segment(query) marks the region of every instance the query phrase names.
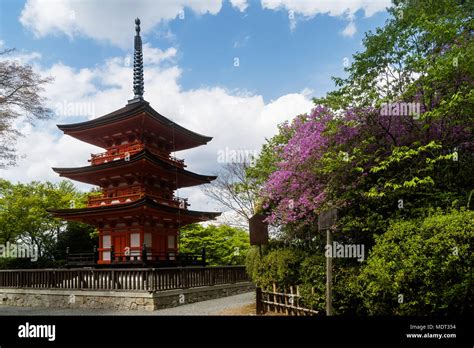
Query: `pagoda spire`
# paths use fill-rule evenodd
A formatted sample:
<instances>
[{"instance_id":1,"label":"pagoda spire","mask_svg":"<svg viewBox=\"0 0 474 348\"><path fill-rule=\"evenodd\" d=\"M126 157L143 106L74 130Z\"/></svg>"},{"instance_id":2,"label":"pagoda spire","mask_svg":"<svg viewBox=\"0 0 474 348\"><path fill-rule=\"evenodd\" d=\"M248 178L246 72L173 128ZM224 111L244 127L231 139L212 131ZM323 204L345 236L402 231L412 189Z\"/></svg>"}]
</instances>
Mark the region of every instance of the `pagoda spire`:
<instances>
[{"instance_id":1,"label":"pagoda spire","mask_svg":"<svg viewBox=\"0 0 474 348\"><path fill-rule=\"evenodd\" d=\"M134 55L133 78L133 82L134 98L128 102L129 104L137 102L143 101L144 86L143 67L143 61L142 42L140 34L140 19L136 17L135 21L136 27L135 26L136 34L134 40Z\"/></svg>"}]
</instances>

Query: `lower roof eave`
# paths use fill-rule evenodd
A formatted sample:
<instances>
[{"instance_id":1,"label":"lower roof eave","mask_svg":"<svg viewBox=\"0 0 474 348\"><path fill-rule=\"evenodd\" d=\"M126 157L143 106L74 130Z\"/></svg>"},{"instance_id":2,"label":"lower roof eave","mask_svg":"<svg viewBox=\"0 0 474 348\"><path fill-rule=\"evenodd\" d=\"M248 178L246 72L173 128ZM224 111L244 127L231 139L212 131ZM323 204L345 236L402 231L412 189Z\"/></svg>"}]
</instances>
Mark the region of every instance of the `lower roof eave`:
<instances>
[{"instance_id":1,"label":"lower roof eave","mask_svg":"<svg viewBox=\"0 0 474 348\"><path fill-rule=\"evenodd\" d=\"M47 211L56 217L63 218L67 220L83 220L83 218L90 217L88 218L110 215L111 213L118 214L127 214L135 212L142 214L146 211L148 211L152 214L162 214L168 216L166 217L180 218L184 220L194 220L191 222L197 222L211 220L221 215L221 212L203 212L177 208L161 204L148 197L145 197L141 199L133 202L110 205L72 209L47 209Z\"/></svg>"}]
</instances>

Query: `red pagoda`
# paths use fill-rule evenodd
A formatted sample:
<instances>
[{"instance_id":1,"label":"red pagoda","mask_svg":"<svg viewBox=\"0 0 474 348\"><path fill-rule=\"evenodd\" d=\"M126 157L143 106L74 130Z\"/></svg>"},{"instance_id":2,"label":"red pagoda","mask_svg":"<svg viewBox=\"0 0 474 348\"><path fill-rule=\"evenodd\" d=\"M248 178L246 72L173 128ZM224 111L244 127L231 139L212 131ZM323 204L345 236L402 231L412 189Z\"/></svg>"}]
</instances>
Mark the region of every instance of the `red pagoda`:
<instances>
[{"instance_id":1,"label":"red pagoda","mask_svg":"<svg viewBox=\"0 0 474 348\"><path fill-rule=\"evenodd\" d=\"M63 132L82 141L104 148L106 152L91 155L90 165L77 168L53 168L60 176L101 187L101 194L89 198L87 208L50 210L53 215L71 221L78 221L94 225L99 230L99 246L95 254L94 263L101 265L111 264L138 263L142 264L171 263L185 260L196 260L195 256L178 254L178 236L179 228L187 224L205 221L217 217L221 213L193 211L188 209L187 199L177 198L174 194L175 190L211 182L216 176L200 175L187 170L184 161L171 156L172 152L193 148L208 143L212 138L195 133L171 121L158 113L143 98L144 89L142 44L140 34L140 19L135 19L136 26L133 87L135 96L126 106L104 116L89 121L73 124L57 125ZM83 253L70 258L79 264L87 261Z\"/></svg>"}]
</instances>

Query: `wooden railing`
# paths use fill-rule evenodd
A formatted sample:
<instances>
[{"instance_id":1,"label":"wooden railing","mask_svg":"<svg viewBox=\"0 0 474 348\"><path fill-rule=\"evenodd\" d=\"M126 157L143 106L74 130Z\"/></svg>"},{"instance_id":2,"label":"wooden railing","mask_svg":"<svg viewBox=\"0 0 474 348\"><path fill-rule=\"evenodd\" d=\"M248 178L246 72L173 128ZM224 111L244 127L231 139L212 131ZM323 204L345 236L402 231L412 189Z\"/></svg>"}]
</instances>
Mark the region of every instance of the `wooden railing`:
<instances>
[{"instance_id":1,"label":"wooden railing","mask_svg":"<svg viewBox=\"0 0 474 348\"><path fill-rule=\"evenodd\" d=\"M68 247L66 250L66 267L89 266L94 266L98 265L99 255L102 252L110 252L110 260L106 263L102 263L107 265L124 267L125 266L141 266L145 267L160 266L207 266L205 248L202 249L201 253L181 253L176 251L160 252L153 252L145 244L140 248L134 248L126 252L118 252L114 251L114 247L98 249L95 246L92 252L71 253Z\"/></svg>"},{"instance_id":2,"label":"wooden railing","mask_svg":"<svg viewBox=\"0 0 474 348\"><path fill-rule=\"evenodd\" d=\"M28 288L53 289L113 290L132 291L158 291L225 284L250 281L244 266L220 266L218 267L206 267L139 269L47 269L25 270L0 270L0 288Z\"/></svg>"},{"instance_id":3,"label":"wooden railing","mask_svg":"<svg viewBox=\"0 0 474 348\"><path fill-rule=\"evenodd\" d=\"M92 165L96 165L113 161L123 159L130 156L143 150L145 146L140 143L135 143L131 144L126 144L110 148L105 152L97 154L91 154L91 158L89 161ZM173 156L167 156L159 152L150 149L154 154L167 162L180 168L186 167L183 159L179 159Z\"/></svg>"},{"instance_id":4,"label":"wooden railing","mask_svg":"<svg viewBox=\"0 0 474 348\"><path fill-rule=\"evenodd\" d=\"M174 197L171 199L167 199L162 197L158 194L145 188L139 186L123 189L117 190L116 195L110 198L107 194L96 195L88 197L88 206L91 207L96 206L117 204L126 203L137 200L147 195L151 197L161 204L172 206L177 208L186 209L189 205L187 199Z\"/></svg>"}]
</instances>

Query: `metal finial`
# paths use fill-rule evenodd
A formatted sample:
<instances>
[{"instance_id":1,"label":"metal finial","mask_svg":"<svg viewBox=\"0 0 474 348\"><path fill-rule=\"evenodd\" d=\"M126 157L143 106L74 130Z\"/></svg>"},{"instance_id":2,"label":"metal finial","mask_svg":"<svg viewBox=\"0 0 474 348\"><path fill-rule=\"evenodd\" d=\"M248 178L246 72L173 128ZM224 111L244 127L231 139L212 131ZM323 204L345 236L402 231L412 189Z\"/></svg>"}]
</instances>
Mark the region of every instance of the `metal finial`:
<instances>
[{"instance_id":1,"label":"metal finial","mask_svg":"<svg viewBox=\"0 0 474 348\"><path fill-rule=\"evenodd\" d=\"M142 43L140 35L140 22L139 18L135 19L136 28L136 33L134 43L134 55L133 78L133 82L134 98L130 102L140 101L143 100L144 87L143 66L143 60Z\"/></svg>"},{"instance_id":2,"label":"metal finial","mask_svg":"<svg viewBox=\"0 0 474 348\"><path fill-rule=\"evenodd\" d=\"M137 18L135 19L136 29L136 30L138 36L140 32L140 23L141 23L139 18Z\"/></svg>"}]
</instances>

